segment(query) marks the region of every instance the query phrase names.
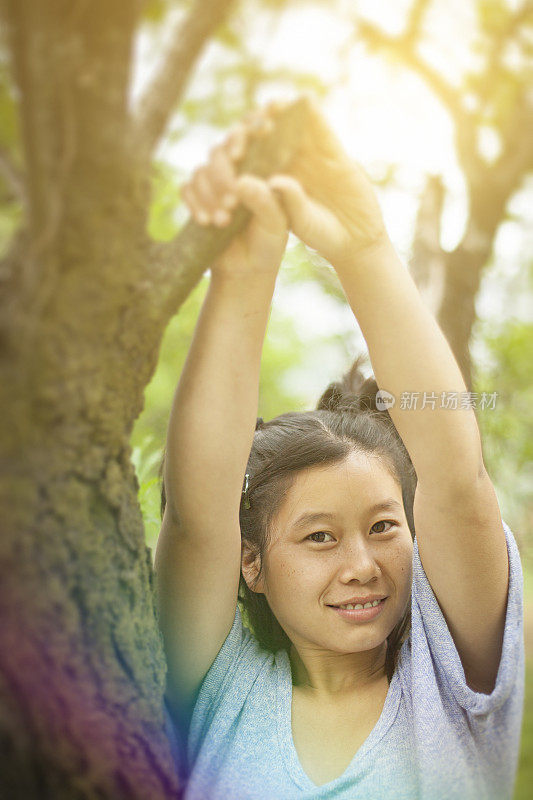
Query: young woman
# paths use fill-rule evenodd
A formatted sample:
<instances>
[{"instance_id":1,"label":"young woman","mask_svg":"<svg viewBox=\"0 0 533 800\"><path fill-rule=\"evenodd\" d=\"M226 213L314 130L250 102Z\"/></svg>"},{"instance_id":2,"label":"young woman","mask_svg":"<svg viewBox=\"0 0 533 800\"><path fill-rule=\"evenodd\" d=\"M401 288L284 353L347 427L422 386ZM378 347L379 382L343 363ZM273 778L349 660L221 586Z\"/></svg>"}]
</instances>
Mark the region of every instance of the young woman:
<instances>
[{"instance_id":1,"label":"young woman","mask_svg":"<svg viewBox=\"0 0 533 800\"><path fill-rule=\"evenodd\" d=\"M163 520L155 562L161 624L168 661L167 705L180 746L186 800L286 800L290 798L386 799L511 798L518 755L524 688L521 564L514 536L502 519L492 483L485 469L476 417L459 369L444 337L390 243L373 189L361 168L348 158L314 102L310 104L310 121L288 173L265 180L235 172L247 140L277 112L273 106L235 129L183 190L192 216L201 224L226 225L237 202L252 211L250 224L211 268L211 281L171 410L164 467ZM375 379L363 380L358 360L341 383L329 386L314 411L284 414L267 422L257 419L260 357L272 296L289 229L333 264L367 342ZM384 410L376 397L378 386L393 397Z\"/></svg>"}]
</instances>

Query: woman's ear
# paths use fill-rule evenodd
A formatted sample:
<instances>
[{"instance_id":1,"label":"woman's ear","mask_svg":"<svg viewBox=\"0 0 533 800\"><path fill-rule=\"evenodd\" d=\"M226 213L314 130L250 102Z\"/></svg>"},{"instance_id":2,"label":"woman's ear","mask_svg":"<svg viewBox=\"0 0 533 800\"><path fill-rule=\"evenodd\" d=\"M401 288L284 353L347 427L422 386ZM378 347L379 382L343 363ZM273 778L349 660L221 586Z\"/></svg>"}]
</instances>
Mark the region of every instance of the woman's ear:
<instances>
[{"instance_id":1,"label":"woman's ear","mask_svg":"<svg viewBox=\"0 0 533 800\"><path fill-rule=\"evenodd\" d=\"M254 592L259 593L264 593L264 584L263 577L258 577L260 572L261 564L260 553L244 539L241 544L241 568L244 579L249 589Z\"/></svg>"}]
</instances>

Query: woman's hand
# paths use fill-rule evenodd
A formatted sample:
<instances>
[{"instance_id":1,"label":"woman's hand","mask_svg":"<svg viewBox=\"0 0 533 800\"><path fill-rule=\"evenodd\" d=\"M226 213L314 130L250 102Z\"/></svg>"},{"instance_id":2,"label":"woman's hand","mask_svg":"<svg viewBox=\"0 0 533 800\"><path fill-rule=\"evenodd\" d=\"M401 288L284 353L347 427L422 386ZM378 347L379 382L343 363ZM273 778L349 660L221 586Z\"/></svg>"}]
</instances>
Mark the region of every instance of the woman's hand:
<instances>
[{"instance_id":1,"label":"woman's hand","mask_svg":"<svg viewBox=\"0 0 533 800\"><path fill-rule=\"evenodd\" d=\"M304 243L316 250L338 270L390 242L375 191L363 168L349 157L327 123L314 99L308 97L308 116L299 147L285 174L272 176L267 182L270 191L275 190L287 215L290 228ZM259 111L258 116L267 119L270 112L281 104L272 104L270 108ZM247 135L249 129L245 127L243 134Z\"/></svg>"},{"instance_id":2,"label":"woman's hand","mask_svg":"<svg viewBox=\"0 0 533 800\"><path fill-rule=\"evenodd\" d=\"M288 220L281 204L273 191L266 182L250 174L236 175L236 162L242 157L248 137L266 132L271 124L264 110L249 116L246 121L237 125L222 143L211 151L208 163L195 171L190 181L182 188L182 196L196 222L202 225L213 224L221 228L227 225L236 206L241 203L252 213L252 217L244 231L235 237L223 253L211 267L212 274L230 276L277 275L288 239Z\"/></svg>"}]
</instances>

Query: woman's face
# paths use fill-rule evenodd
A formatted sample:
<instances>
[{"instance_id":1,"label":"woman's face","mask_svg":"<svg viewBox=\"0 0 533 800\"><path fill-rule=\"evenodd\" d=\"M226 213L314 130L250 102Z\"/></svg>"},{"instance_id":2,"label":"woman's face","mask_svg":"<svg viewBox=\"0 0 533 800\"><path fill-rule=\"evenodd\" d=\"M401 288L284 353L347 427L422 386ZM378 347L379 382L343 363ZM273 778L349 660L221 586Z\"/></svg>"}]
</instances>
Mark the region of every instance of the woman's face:
<instances>
[{"instance_id":1,"label":"woman's face","mask_svg":"<svg viewBox=\"0 0 533 800\"><path fill-rule=\"evenodd\" d=\"M401 489L383 463L377 457L353 452L342 462L324 467L312 467L298 474L273 522L272 539L263 558L263 572L254 588L264 593L275 616L296 647L312 646L339 653L365 651L381 646L403 614L411 594L413 543L403 507ZM340 611L337 607L355 599L375 596L387 598L370 612ZM314 520L301 519L308 514L321 514ZM374 508L379 504L390 504L387 509Z\"/></svg>"}]
</instances>

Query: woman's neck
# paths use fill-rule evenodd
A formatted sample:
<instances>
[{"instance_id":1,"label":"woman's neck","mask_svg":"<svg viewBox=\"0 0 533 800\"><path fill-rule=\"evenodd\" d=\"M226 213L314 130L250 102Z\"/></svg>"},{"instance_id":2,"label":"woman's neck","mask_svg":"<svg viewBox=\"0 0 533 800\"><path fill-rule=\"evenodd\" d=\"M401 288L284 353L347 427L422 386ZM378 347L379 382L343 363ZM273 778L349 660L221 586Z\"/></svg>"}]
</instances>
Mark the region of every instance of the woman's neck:
<instances>
[{"instance_id":1,"label":"woman's neck","mask_svg":"<svg viewBox=\"0 0 533 800\"><path fill-rule=\"evenodd\" d=\"M292 643L288 653L291 667L293 685L317 696L341 696L373 687L387 678L385 667L387 647L386 640L381 646L370 651L342 654L301 647L299 651Z\"/></svg>"}]
</instances>

